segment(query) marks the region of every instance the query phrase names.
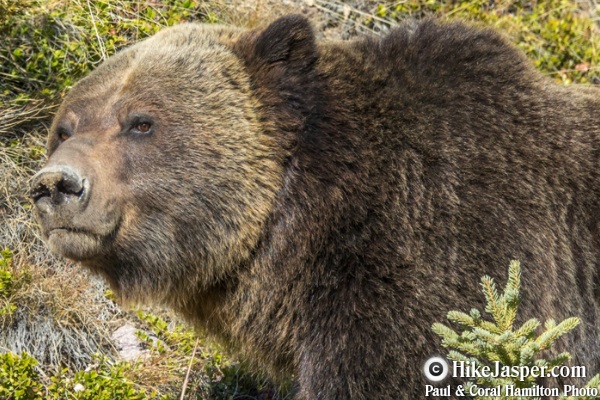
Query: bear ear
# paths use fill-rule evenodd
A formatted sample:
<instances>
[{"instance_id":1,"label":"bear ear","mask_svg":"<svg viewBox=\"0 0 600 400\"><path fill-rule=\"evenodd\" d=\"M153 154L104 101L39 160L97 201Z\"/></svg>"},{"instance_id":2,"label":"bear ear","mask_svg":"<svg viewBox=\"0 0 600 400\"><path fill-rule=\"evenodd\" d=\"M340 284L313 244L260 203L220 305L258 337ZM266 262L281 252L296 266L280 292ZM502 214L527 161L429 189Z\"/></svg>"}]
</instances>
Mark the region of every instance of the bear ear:
<instances>
[{"instance_id":1,"label":"bear ear","mask_svg":"<svg viewBox=\"0 0 600 400\"><path fill-rule=\"evenodd\" d=\"M254 49L255 53L254 56L268 64L272 64L278 62L284 62L299 68L308 67L314 62L317 52L314 35L310 23L306 18L299 15L290 15L276 20L258 35Z\"/></svg>"}]
</instances>

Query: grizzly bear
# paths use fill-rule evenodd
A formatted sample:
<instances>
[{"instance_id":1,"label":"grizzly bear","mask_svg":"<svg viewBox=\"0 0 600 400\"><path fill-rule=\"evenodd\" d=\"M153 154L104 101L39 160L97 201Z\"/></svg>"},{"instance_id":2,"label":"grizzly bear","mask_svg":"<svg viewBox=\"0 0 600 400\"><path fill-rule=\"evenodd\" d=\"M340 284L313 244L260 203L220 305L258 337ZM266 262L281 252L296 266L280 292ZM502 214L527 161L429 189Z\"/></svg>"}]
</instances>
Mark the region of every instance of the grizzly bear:
<instances>
[{"instance_id":1,"label":"grizzly bear","mask_svg":"<svg viewBox=\"0 0 600 400\"><path fill-rule=\"evenodd\" d=\"M520 319L581 317L583 324L559 343L558 349L572 352L572 364L586 366L590 376L600 370L600 95L594 87L557 85L534 69L529 61L498 33L458 23L442 23L431 20L404 24L384 37L318 43L306 18L289 15L260 30L191 24L169 28L113 56L70 90L56 116L48 140L49 162L31 181L35 211L50 249L103 276L126 301L159 303L171 307L197 326L224 341L257 368L278 379L293 377L299 399L417 399L425 396L424 361L443 352L439 337L430 330L433 322L444 321L447 311L483 307L479 281L484 273L503 283L510 259L519 259L523 267L523 288Z\"/></svg>"}]
</instances>

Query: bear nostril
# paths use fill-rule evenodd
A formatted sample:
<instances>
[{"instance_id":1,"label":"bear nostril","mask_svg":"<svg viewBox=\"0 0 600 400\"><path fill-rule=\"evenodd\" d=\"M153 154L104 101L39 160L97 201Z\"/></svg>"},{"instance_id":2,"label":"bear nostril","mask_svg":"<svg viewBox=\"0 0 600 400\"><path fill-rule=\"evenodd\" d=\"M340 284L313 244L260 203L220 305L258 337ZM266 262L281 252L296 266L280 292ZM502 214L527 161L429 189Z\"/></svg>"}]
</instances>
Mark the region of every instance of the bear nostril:
<instances>
[{"instance_id":1,"label":"bear nostril","mask_svg":"<svg viewBox=\"0 0 600 400\"><path fill-rule=\"evenodd\" d=\"M43 184L39 184L32 188L31 193L30 191L30 196L34 202L36 202L42 198L45 197L50 197L51 193L49 189L44 185Z\"/></svg>"},{"instance_id":2,"label":"bear nostril","mask_svg":"<svg viewBox=\"0 0 600 400\"><path fill-rule=\"evenodd\" d=\"M58 182L56 186L58 192L67 195L73 195L78 197L82 194L83 190L83 183L80 179L74 180L69 177L64 178Z\"/></svg>"},{"instance_id":3,"label":"bear nostril","mask_svg":"<svg viewBox=\"0 0 600 400\"><path fill-rule=\"evenodd\" d=\"M42 199L47 198L50 203L55 206L59 206L73 198L80 202L84 193L84 179L72 168L65 166L54 166L43 169L33 178L31 188L30 195L35 204L38 205Z\"/></svg>"}]
</instances>

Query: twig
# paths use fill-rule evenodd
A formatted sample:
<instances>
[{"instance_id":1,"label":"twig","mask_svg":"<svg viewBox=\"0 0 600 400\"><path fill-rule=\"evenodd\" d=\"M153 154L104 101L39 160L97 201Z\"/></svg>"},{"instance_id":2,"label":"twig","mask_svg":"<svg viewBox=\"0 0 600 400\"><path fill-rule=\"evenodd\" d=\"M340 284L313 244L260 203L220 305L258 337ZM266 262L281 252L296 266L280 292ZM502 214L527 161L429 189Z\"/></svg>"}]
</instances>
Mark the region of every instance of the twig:
<instances>
[{"instance_id":1,"label":"twig","mask_svg":"<svg viewBox=\"0 0 600 400\"><path fill-rule=\"evenodd\" d=\"M105 60L107 59L107 55L105 50L104 45L100 37L96 24L95 18L91 8L90 2L91 1L87 0L87 5L90 15L94 28L95 33L98 41L99 47L99 49L102 55L102 59Z\"/></svg>"},{"instance_id":2,"label":"twig","mask_svg":"<svg viewBox=\"0 0 600 400\"><path fill-rule=\"evenodd\" d=\"M192 353L188 367L185 378L183 384L180 400L184 400L185 393L187 388L189 377L192 365L197 348L199 339L197 338L196 340L194 349Z\"/></svg>"}]
</instances>

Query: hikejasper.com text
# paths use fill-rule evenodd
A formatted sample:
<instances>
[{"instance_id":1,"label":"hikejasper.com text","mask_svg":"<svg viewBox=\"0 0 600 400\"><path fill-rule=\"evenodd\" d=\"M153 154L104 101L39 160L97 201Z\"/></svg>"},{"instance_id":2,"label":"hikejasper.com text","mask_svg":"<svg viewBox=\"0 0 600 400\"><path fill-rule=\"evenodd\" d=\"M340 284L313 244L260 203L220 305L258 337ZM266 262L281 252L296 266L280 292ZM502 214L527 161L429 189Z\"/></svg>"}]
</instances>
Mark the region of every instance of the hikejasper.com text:
<instances>
[{"instance_id":1,"label":"hikejasper.com text","mask_svg":"<svg viewBox=\"0 0 600 400\"><path fill-rule=\"evenodd\" d=\"M530 377L535 378L558 378L560 377L585 378L587 374L585 366L556 366L552 367L544 366L506 366L496 361L493 366L481 365L467 361L453 361L453 376L463 378L518 378L521 382Z\"/></svg>"}]
</instances>

